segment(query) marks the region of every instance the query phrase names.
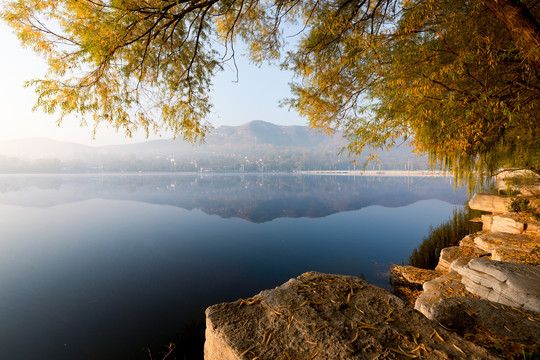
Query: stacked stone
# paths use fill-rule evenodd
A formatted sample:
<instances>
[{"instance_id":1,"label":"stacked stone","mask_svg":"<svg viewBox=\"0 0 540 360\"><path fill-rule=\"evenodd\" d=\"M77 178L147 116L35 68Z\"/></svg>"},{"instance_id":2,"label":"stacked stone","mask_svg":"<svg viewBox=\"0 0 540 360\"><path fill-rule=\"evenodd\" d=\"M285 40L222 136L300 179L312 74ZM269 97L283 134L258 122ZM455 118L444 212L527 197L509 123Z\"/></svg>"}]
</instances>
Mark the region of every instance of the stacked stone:
<instances>
[{"instance_id":1,"label":"stacked stone","mask_svg":"<svg viewBox=\"0 0 540 360\"><path fill-rule=\"evenodd\" d=\"M435 270L443 275L439 277L428 279L423 283L423 291L415 303L415 308L430 319L454 329L463 329L463 332L480 327L506 339L537 348L540 343L540 260L540 223L530 216L520 213L508 212L509 205L515 197L475 194L468 205L473 209L492 213L481 217L483 228L479 233L469 235L462 239L459 246L447 248L441 251L439 262ZM540 186L529 186L518 196L528 196L531 203L536 204L540 198ZM411 268L407 272L415 272Z\"/></svg>"}]
</instances>

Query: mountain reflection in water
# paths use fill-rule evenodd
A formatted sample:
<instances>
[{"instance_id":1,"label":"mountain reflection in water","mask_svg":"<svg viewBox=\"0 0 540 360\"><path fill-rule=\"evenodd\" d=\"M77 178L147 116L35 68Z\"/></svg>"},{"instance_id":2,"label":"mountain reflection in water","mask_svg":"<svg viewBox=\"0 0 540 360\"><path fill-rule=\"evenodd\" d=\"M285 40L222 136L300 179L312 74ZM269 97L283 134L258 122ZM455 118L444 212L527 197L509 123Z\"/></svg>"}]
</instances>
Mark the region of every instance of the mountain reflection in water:
<instances>
[{"instance_id":1,"label":"mountain reflection in water","mask_svg":"<svg viewBox=\"0 0 540 360\"><path fill-rule=\"evenodd\" d=\"M0 181L0 358L12 360L150 359L145 347L152 349L154 359L163 359L158 353L171 341L177 345L174 355L177 359L202 360L201 334L205 308L213 304L252 296L263 289L273 288L304 272L312 270L361 276L375 285L389 288L388 271L390 264L404 262L430 229L449 218L455 208L466 200L466 191L455 191L451 178L430 178L249 174L244 175L204 174L158 174L114 175L1 175Z\"/></svg>"},{"instance_id":2,"label":"mountain reflection in water","mask_svg":"<svg viewBox=\"0 0 540 360\"><path fill-rule=\"evenodd\" d=\"M7 176L0 177L0 204L40 207L48 207L70 202L82 201L94 198L114 200L125 200L179 207L188 210L199 209L206 213L224 218L241 218L257 224L284 217L296 218L300 217L319 218L338 212L357 210L368 206L401 207L426 199L436 199L456 205L462 204L466 196L465 189L454 190L451 178L437 177L432 178L404 177L347 176L248 174L204 174L200 175L156 174L138 174L124 175L113 174L109 175Z\"/></svg>"}]
</instances>

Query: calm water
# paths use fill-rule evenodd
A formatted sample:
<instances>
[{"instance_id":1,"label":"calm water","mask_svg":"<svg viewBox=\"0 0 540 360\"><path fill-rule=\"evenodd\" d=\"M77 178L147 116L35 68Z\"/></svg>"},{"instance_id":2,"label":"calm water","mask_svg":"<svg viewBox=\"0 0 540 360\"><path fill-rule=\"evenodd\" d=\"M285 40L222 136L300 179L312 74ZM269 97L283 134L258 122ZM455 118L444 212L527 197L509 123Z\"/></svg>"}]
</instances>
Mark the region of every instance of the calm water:
<instances>
[{"instance_id":1,"label":"calm water","mask_svg":"<svg viewBox=\"0 0 540 360\"><path fill-rule=\"evenodd\" d=\"M464 203L467 197L464 190L455 191L449 179L394 178L273 175L109 175L81 176L0 176L0 359L150 359L143 349L147 345L155 354L171 341L185 351L201 353L200 337L195 336L203 329L204 309L211 304L251 296L266 288L272 288L308 270L363 276L372 283L388 288L388 268L391 263L402 263L427 233L430 225L437 225L451 217L453 208ZM190 353L186 359L202 358ZM177 350L176 358L183 358L182 352Z\"/></svg>"}]
</instances>

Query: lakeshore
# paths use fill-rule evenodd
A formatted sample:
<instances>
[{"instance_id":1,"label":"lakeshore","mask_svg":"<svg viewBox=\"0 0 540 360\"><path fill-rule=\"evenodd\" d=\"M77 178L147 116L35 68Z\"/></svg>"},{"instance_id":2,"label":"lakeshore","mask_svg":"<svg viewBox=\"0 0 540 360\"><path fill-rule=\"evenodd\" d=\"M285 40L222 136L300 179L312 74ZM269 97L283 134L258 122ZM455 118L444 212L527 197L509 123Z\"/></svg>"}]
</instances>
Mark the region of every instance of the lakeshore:
<instances>
[{"instance_id":1,"label":"lakeshore","mask_svg":"<svg viewBox=\"0 0 540 360\"><path fill-rule=\"evenodd\" d=\"M433 271L409 266L394 266L392 272L403 282L422 287L414 301L414 310L401 299L357 277L310 272L293 279L274 289L264 290L250 298L210 306L206 312L205 360L237 360L248 358L263 360L303 358L314 359L370 359L421 358L438 359L461 358L488 359L536 359L540 348L540 253L540 182L533 185L520 186L519 194L510 196L483 194L476 194L469 202L469 208L491 213L470 221L482 222L482 230L466 236L455 246L442 249L437 267Z\"/></svg>"},{"instance_id":2,"label":"lakeshore","mask_svg":"<svg viewBox=\"0 0 540 360\"><path fill-rule=\"evenodd\" d=\"M347 176L368 176L377 177L381 176L388 177L449 177L453 176L441 171L432 171L424 170L426 171L413 170L409 171L395 170L349 170L338 170L334 171L330 170L316 170L312 171L301 171L295 172L301 174L326 175L330 175L334 176L338 175Z\"/></svg>"}]
</instances>

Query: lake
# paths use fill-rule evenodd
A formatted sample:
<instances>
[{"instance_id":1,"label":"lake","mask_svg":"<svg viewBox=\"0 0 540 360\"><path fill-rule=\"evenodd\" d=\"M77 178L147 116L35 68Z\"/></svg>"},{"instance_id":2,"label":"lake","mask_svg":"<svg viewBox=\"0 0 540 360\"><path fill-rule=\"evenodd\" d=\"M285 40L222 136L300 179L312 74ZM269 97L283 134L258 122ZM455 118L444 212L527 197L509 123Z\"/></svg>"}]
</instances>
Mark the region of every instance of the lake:
<instances>
[{"instance_id":1,"label":"lake","mask_svg":"<svg viewBox=\"0 0 540 360\"><path fill-rule=\"evenodd\" d=\"M375 284L390 289L388 270L392 263L406 263L410 254L428 232L431 225L435 226L449 219L453 211L468 199L465 189L455 189L451 178L250 174L158 174L102 175L0 175L0 359L150 359L147 347L155 360L170 342L176 343L175 357L201 360L205 308L213 304L252 296L264 289L275 287L304 272L312 270L360 276Z\"/></svg>"}]
</instances>

